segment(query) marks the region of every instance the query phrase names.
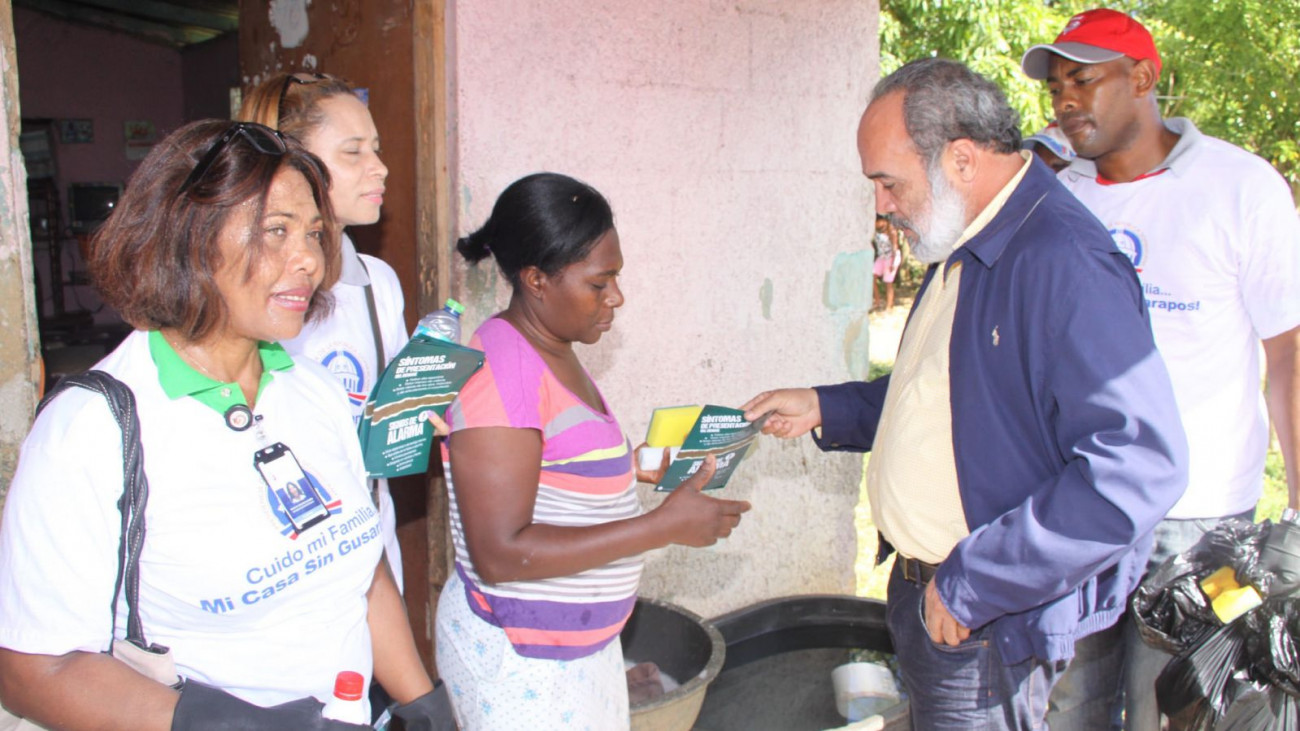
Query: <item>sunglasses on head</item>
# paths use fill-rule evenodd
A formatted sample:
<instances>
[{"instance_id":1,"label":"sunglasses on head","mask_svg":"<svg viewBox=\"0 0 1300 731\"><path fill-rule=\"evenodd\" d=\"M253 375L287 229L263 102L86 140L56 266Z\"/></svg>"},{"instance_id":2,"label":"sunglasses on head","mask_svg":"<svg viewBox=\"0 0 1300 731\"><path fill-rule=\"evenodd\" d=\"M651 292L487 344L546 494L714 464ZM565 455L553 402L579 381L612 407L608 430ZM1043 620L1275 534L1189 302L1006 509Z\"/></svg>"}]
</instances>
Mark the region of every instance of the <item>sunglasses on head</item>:
<instances>
[{"instance_id":1,"label":"sunglasses on head","mask_svg":"<svg viewBox=\"0 0 1300 731\"><path fill-rule=\"evenodd\" d=\"M311 73L303 73L291 74L286 77L280 92L276 110L277 122L283 118L283 110L289 89L294 85L309 85L317 83L328 78L325 74L317 72Z\"/></svg>"},{"instance_id":2,"label":"sunglasses on head","mask_svg":"<svg viewBox=\"0 0 1300 731\"><path fill-rule=\"evenodd\" d=\"M283 156L287 151L287 146L282 134L263 125L254 123L241 122L232 124L211 146L195 166L178 191L178 195L183 195L194 185L201 180L221 154L236 138L241 138L260 153L275 156Z\"/></svg>"}]
</instances>

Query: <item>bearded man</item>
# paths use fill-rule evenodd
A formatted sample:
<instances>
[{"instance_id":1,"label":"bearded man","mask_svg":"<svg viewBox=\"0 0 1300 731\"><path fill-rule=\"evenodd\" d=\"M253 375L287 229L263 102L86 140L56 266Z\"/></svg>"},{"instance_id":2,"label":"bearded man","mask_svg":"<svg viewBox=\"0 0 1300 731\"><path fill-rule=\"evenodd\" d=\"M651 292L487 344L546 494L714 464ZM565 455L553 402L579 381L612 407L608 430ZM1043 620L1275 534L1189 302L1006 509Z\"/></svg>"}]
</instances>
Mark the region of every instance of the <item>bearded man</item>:
<instances>
[{"instance_id":1,"label":"bearded man","mask_svg":"<svg viewBox=\"0 0 1300 731\"><path fill-rule=\"evenodd\" d=\"M811 431L823 450L872 451L866 485L884 556L898 550L889 585L887 620L910 701L914 729L1042 729L1051 686L1069 664L1075 640L1114 624L1143 571L1153 528L1186 487L1186 442L1166 369L1156 350L1135 269L1095 218L1021 147L1018 118L996 86L953 60L925 59L908 64L878 83L858 129L858 148L864 173L875 185L876 208L913 236L912 255L931 265L910 314L892 375L874 381L761 393L745 405L748 419L770 413L763 432L791 439Z\"/></svg>"}]
</instances>

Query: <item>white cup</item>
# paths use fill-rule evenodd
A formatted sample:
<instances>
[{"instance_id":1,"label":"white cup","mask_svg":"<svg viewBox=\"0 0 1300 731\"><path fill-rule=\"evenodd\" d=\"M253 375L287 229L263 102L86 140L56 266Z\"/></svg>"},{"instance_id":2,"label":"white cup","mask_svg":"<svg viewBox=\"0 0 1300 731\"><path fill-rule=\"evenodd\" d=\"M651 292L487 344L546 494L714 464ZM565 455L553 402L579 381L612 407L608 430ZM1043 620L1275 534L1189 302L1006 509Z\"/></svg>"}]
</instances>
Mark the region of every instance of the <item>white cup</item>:
<instances>
[{"instance_id":1,"label":"white cup","mask_svg":"<svg viewBox=\"0 0 1300 731\"><path fill-rule=\"evenodd\" d=\"M886 667L877 663L853 662L836 667L831 673L837 711L850 722L855 722L879 713L900 702L899 692L892 672Z\"/></svg>"}]
</instances>

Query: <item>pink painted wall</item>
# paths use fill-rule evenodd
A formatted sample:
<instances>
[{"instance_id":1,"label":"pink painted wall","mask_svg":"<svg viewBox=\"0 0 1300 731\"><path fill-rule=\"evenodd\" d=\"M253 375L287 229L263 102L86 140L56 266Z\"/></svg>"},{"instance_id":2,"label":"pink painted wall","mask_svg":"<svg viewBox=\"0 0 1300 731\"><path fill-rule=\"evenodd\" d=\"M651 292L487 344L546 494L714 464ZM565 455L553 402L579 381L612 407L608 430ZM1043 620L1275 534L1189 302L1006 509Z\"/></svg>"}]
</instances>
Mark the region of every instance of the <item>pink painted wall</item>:
<instances>
[{"instance_id":1,"label":"pink painted wall","mask_svg":"<svg viewBox=\"0 0 1300 731\"><path fill-rule=\"evenodd\" d=\"M123 34L69 23L25 8L13 8L19 80L20 111L23 118L84 119L93 120L93 143L62 143L57 132L52 136L64 232L69 224L68 186L75 182L109 182L123 185L138 163L126 157L124 123L128 120L152 120L160 136L182 124L182 98L181 55L175 50L140 41ZM58 247L36 246L32 262L43 289L38 311L42 317L53 314L52 282L49 260L53 254L61 257L65 281L85 271L76 242L69 233ZM103 324L120 321L114 312L103 306L93 287L72 283L63 287L66 311L87 310L94 313L95 323Z\"/></svg>"},{"instance_id":2,"label":"pink painted wall","mask_svg":"<svg viewBox=\"0 0 1300 731\"><path fill-rule=\"evenodd\" d=\"M61 191L66 195L68 182L125 181L138 163L125 159L124 122L128 120L151 120L161 135L181 126L183 97L181 56L179 51L134 39L124 34L67 23L28 9L14 8L14 19L19 72L21 114L25 118L88 118L94 121L94 143L84 144L55 144Z\"/></svg>"},{"instance_id":3,"label":"pink painted wall","mask_svg":"<svg viewBox=\"0 0 1300 731\"><path fill-rule=\"evenodd\" d=\"M25 119L91 119L95 136L92 143L61 143L56 132L53 142L64 230L69 224L68 184L79 182L109 182L123 185L140 162L126 157L124 122L140 120L152 121L159 139L189 120L210 117L229 118L229 87L238 86L238 43L233 33L180 51L137 39L122 33L74 24L23 8L13 9L18 67L21 116ZM114 313L102 309L91 286L69 285L64 289L67 308L96 310L96 322L115 322ZM50 315L52 304L49 288L49 251L39 246L33 260L44 290L41 315ZM61 252L65 274L84 270L77 247L66 238Z\"/></svg>"},{"instance_id":4,"label":"pink painted wall","mask_svg":"<svg viewBox=\"0 0 1300 731\"><path fill-rule=\"evenodd\" d=\"M229 33L206 42L187 47L181 52L184 95L183 115L186 121L207 118L229 118L232 112L230 105L230 88L241 87L238 50L238 34Z\"/></svg>"},{"instance_id":5,"label":"pink painted wall","mask_svg":"<svg viewBox=\"0 0 1300 731\"><path fill-rule=\"evenodd\" d=\"M500 190L523 174L550 169L584 179L610 198L626 264L619 282L627 299L610 334L578 352L635 445L642 441L652 408L691 402L738 406L764 388L844 381L865 376L870 276L871 189L861 174L855 143L856 125L878 75L877 6L875 0L658 0L649 3L618 0L479 0L454 3L455 163L459 234L482 224ZM820 454L807 439L785 443L764 439L723 493L755 506L729 540L707 551L672 547L649 554L642 593L678 602L708 617L775 595L853 591L857 539L853 522L861 471L860 458ZM475 326L507 303L508 289L489 262L471 270L456 259L452 293L469 307L468 326ZM647 488L640 495L647 510L663 500Z\"/></svg>"}]
</instances>

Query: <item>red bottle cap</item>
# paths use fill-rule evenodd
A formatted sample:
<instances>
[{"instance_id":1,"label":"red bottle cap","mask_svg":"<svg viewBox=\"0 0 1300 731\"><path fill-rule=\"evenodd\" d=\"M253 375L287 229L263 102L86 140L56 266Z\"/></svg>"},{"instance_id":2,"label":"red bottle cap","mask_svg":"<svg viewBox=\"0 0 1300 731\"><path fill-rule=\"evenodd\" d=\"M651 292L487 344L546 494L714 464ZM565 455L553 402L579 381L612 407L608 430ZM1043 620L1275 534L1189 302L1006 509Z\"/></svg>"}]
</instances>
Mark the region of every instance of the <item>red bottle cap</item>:
<instances>
[{"instance_id":1,"label":"red bottle cap","mask_svg":"<svg viewBox=\"0 0 1300 731\"><path fill-rule=\"evenodd\" d=\"M342 700L352 701L361 700L364 687L364 677L359 673L352 671L342 671L337 674L334 690L334 696Z\"/></svg>"}]
</instances>

